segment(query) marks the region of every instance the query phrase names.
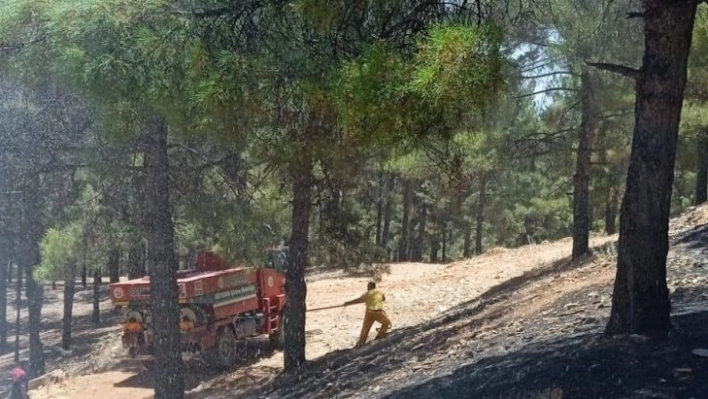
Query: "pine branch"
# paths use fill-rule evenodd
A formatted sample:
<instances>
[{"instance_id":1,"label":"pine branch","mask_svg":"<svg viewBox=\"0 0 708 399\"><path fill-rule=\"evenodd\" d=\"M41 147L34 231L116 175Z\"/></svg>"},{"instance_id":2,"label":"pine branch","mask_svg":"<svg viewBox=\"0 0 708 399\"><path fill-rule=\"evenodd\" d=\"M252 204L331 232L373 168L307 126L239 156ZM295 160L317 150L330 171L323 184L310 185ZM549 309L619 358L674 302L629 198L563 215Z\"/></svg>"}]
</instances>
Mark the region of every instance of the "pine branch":
<instances>
[{"instance_id":1,"label":"pine branch","mask_svg":"<svg viewBox=\"0 0 708 399\"><path fill-rule=\"evenodd\" d=\"M551 87L553 88L549 88L542 90L530 93L523 94L518 96L514 97L516 99L520 99L533 96L540 94L543 94L558 91L563 91L576 92L580 90L572 88L564 87Z\"/></svg>"},{"instance_id":2,"label":"pine branch","mask_svg":"<svg viewBox=\"0 0 708 399\"><path fill-rule=\"evenodd\" d=\"M571 71L553 71L555 72L551 72L537 75L520 75L520 78L525 79L535 79L553 76L558 75L567 75L576 76L578 75L574 73Z\"/></svg>"},{"instance_id":3,"label":"pine branch","mask_svg":"<svg viewBox=\"0 0 708 399\"><path fill-rule=\"evenodd\" d=\"M635 68L630 67L616 64L606 63L596 63L585 61L585 64L599 69L619 74L636 80L638 78L640 70Z\"/></svg>"}]
</instances>

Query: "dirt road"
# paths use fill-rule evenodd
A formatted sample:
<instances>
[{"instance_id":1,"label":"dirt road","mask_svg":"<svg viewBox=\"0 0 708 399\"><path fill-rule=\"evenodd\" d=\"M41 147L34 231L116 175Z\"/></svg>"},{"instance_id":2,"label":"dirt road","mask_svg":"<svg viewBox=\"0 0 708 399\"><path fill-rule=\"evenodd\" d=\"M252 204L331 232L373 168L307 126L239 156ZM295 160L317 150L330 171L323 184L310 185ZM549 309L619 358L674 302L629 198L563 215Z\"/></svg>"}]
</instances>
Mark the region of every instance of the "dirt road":
<instances>
[{"instance_id":1,"label":"dirt road","mask_svg":"<svg viewBox=\"0 0 708 399\"><path fill-rule=\"evenodd\" d=\"M387 311L392 321L394 329L414 325L439 316L453 306L473 299L486 290L535 267L568 256L572 242L568 239L553 243L527 246L517 250L492 249L486 254L469 260L446 265L437 265L410 263L391 265L391 273L384 276L379 286L387 295ZM32 391L32 399L139 399L152 397L152 377L147 373L138 373L134 370L116 368L107 372L71 378L62 383ZM348 307L309 313L307 321L307 357L313 359L335 350L353 347L358 337L363 310L362 304ZM195 392L203 391L211 386L228 384L230 393L236 396L241 389L270 379L279 372L282 365L282 353L276 353L269 356L256 356L230 373L202 379L198 372L189 372L188 388ZM360 295L366 288L366 278L331 278L308 283L308 308L336 305ZM611 241L616 237L597 237L592 240L592 245L598 245ZM371 337L376 333L372 328Z\"/></svg>"}]
</instances>

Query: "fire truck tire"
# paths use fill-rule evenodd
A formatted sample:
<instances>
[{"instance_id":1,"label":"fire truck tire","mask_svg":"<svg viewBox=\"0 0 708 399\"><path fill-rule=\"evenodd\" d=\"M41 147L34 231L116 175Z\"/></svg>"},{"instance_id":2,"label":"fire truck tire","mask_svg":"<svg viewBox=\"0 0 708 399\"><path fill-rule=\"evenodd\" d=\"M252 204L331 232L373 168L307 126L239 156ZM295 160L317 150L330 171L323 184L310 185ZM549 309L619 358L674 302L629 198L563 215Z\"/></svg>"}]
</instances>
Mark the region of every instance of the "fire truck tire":
<instances>
[{"instance_id":1,"label":"fire truck tire","mask_svg":"<svg viewBox=\"0 0 708 399\"><path fill-rule=\"evenodd\" d=\"M217 333L216 344L207 354L207 360L212 367L222 369L230 367L235 363L236 357L236 338L232 330L227 327L223 327Z\"/></svg>"},{"instance_id":2,"label":"fire truck tire","mask_svg":"<svg viewBox=\"0 0 708 399\"><path fill-rule=\"evenodd\" d=\"M274 350L282 350L284 347L284 324L283 319L281 316L280 318L277 331L274 333L269 335L270 342Z\"/></svg>"}]
</instances>

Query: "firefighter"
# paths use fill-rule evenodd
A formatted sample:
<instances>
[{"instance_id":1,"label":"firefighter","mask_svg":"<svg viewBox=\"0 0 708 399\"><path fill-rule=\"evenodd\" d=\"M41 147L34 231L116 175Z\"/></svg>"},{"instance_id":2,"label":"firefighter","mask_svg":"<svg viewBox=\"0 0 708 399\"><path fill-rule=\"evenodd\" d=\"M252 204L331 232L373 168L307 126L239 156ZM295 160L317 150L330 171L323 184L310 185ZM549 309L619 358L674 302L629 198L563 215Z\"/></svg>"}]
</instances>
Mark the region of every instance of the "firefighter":
<instances>
[{"instance_id":1,"label":"firefighter","mask_svg":"<svg viewBox=\"0 0 708 399\"><path fill-rule=\"evenodd\" d=\"M25 361L21 361L11 372L10 380L12 381L12 385L11 390L10 399L29 399L28 393L29 387L28 388L29 377L27 371L27 366Z\"/></svg>"},{"instance_id":2,"label":"firefighter","mask_svg":"<svg viewBox=\"0 0 708 399\"><path fill-rule=\"evenodd\" d=\"M183 315L181 323L180 321L180 330L184 333L190 332L195 326L194 322L191 321L187 315Z\"/></svg>"},{"instance_id":3,"label":"firefighter","mask_svg":"<svg viewBox=\"0 0 708 399\"><path fill-rule=\"evenodd\" d=\"M386 313L383 308L383 303L386 299L384 293L376 288L376 282L369 282L367 286L367 291L358 298L350 301L344 302L344 306L363 303L367 306L359 339L355 347L360 347L365 344L370 330L374 322L379 322L381 326L375 339L380 339L385 337L392 325Z\"/></svg>"},{"instance_id":4,"label":"firefighter","mask_svg":"<svg viewBox=\"0 0 708 399\"><path fill-rule=\"evenodd\" d=\"M142 328L141 324L136 321L135 317L130 317L127 323L124 324L124 331L126 332L133 333L137 333L142 332Z\"/></svg>"}]
</instances>

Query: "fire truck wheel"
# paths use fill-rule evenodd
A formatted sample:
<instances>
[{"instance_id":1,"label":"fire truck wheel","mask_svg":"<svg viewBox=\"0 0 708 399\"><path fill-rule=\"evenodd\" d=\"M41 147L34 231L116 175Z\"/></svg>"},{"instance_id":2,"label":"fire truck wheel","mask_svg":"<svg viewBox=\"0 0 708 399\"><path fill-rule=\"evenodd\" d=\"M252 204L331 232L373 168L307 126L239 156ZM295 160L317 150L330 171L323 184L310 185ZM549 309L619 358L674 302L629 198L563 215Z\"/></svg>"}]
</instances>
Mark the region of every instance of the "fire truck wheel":
<instances>
[{"instance_id":1,"label":"fire truck wheel","mask_svg":"<svg viewBox=\"0 0 708 399\"><path fill-rule=\"evenodd\" d=\"M228 368L234 364L236 356L236 338L230 328L221 328L218 333L215 346L207 355L207 359L211 364L213 366L217 368Z\"/></svg>"},{"instance_id":2,"label":"fire truck wheel","mask_svg":"<svg viewBox=\"0 0 708 399\"><path fill-rule=\"evenodd\" d=\"M269 336L270 342L274 350L282 350L284 346L284 327L283 318L281 317L279 321L277 331Z\"/></svg>"}]
</instances>

